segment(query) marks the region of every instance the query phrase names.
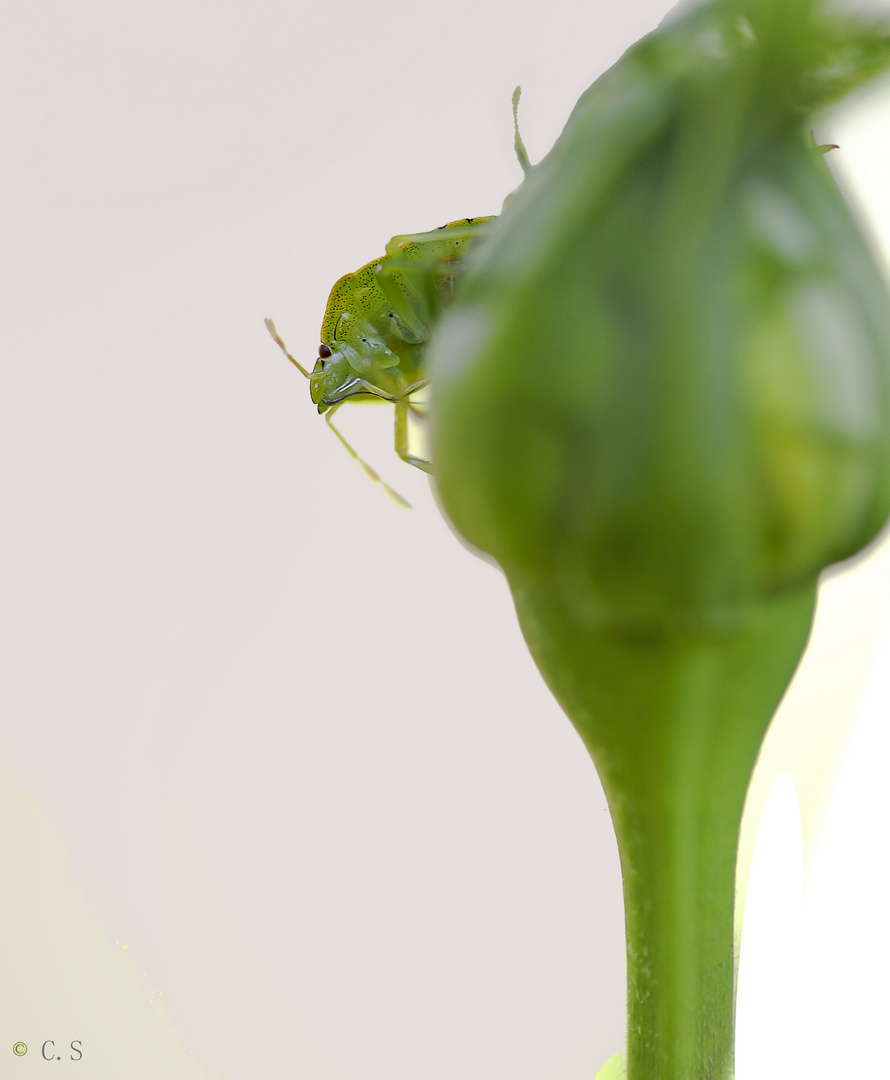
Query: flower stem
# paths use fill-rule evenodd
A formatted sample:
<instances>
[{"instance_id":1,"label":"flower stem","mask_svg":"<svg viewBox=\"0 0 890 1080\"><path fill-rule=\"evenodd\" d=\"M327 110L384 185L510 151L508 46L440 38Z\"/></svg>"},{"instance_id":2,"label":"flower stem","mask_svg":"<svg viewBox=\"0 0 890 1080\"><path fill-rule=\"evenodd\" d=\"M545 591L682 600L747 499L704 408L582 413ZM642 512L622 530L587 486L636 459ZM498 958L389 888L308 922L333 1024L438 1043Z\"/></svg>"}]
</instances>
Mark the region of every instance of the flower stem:
<instances>
[{"instance_id":1,"label":"flower stem","mask_svg":"<svg viewBox=\"0 0 890 1080\"><path fill-rule=\"evenodd\" d=\"M736 851L746 789L764 735L807 641L815 599L813 583L706 626L691 628L622 628L581 618L548 589L511 578L520 621L536 661L582 737L600 773L615 824L623 876L627 945L628 1022L627 1055L629 1080L730 1080L733 1065L734 985L733 925Z\"/></svg>"}]
</instances>

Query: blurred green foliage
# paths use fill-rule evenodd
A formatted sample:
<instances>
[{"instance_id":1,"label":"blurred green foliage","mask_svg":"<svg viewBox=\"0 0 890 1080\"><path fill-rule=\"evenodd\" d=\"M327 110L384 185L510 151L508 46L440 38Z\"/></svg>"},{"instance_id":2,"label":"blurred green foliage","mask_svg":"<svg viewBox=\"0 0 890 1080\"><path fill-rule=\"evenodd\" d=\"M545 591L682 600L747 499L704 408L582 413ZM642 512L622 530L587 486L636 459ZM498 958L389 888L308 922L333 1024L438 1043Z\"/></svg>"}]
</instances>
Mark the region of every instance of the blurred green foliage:
<instances>
[{"instance_id":1,"label":"blurred green foliage","mask_svg":"<svg viewBox=\"0 0 890 1080\"><path fill-rule=\"evenodd\" d=\"M809 0L715 0L667 21L635 46L582 96L550 154L532 170L492 227L431 344L433 458L441 503L460 534L504 568L530 651L594 757L610 803L621 853L628 940L628 1065L630 1080L726 1080L732 1074L734 869L738 830L748 781L765 731L806 644L820 571L872 541L890 513L890 297L869 248L810 134L814 115L890 64L889 33Z\"/></svg>"}]
</instances>

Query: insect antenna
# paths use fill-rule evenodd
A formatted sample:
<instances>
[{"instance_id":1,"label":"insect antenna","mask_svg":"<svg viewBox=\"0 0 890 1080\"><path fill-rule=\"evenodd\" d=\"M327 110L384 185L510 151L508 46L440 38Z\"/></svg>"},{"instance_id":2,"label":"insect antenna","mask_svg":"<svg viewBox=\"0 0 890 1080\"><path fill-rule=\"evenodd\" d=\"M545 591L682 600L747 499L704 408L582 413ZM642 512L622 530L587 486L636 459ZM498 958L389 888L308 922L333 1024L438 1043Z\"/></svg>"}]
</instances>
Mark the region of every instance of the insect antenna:
<instances>
[{"instance_id":1,"label":"insect antenna","mask_svg":"<svg viewBox=\"0 0 890 1080\"><path fill-rule=\"evenodd\" d=\"M312 379L312 373L302 366L289 352L285 344L279 335L271 318L264 318L264 323L268 331L272 338L290 362L308 379Z\"/></svg>"}]
</instances>

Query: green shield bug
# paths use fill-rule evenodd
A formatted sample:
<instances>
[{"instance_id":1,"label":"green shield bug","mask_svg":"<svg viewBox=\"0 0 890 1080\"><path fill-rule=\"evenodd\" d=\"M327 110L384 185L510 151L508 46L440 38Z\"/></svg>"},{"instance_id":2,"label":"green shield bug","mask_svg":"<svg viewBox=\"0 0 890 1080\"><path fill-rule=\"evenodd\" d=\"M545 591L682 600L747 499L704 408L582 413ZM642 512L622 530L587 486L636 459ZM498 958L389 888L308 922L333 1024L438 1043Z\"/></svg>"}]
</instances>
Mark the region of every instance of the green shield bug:
<instances>
[{"instance_id":1,"label":"green shield bug","mask_svg":"<svg viewBox=\"0 0 890 1080\"><path fill-rule=\"evenodd\" d=\"M428 384L425 351L432 323L443 308L449 304L461 271L461 260L472 240L483 233L491 216L454 221L431 232L397 236L387 245L386 254L338 280L331 291L322 325L318 357L311 373L290 354L270 318L265 320L269 332L290 361L310 380L310 397L342 445L373 481L379 484L399 505L408 505L351 446L333 423L334 416L343 403L392 403L395 411L395 450L403 461L430 472L430 463L409 451L408 414L423 415L413 397Z\"/></svg>"},{"instance_id":2,"label":"green shield bug","mask_svg":"<svg viewBox=\"0 0 890 1080\"><path fill-rule=\"evenodd\" d=\"M352 448L332 420L343 403L391 403L395 412L395 451L403 461L429 473L432 464L409 450L409 416L423 417L423 409L414 396L428 384L426 349L432 326L441 312L449 306L463 271L463 260L470 246L483 237L494 216L459 219L429 232L395 236L387 245L385 254L337 280L330 294L322 324L317 359L311 372L290 353L269 317L264 321L270 335L291 363L310 381L310 397L339 441L372 481L380 485L395 502L406 508L410 505ZM520 89L513 91L515 150L524 173L530 168L516 118Z\"/></svg>"}]
</instances>

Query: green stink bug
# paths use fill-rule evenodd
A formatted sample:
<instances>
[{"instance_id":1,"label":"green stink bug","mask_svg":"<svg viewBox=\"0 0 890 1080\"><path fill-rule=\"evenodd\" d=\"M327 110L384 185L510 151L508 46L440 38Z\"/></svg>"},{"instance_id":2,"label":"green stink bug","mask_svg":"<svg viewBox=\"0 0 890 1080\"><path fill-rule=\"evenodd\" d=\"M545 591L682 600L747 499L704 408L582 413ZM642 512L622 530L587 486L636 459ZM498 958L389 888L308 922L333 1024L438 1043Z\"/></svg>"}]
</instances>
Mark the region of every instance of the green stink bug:
<instances>
[{"instance_id":1,"label":"green stink bug","mask_svg":"<svg viewBox=\"0 0 890 1080\"><path fill-rule=\"evenodd\" d=\"M387 244L385 254L338 280L331 291L322 324L318 357L311 372L289 352L270 318L264 320L270 335L291 362L310 382L310 397L339 441L370 478L401 506L410 505L353 449L333 423L333 416L344 403L393 403L395 411L395 450L402 460L428 473L432 465L409 450L408 417L424 415L414 396L428 384L425 351L433 323L444 308L449 306L462 272L463 258L470 245L484 234L493 216L459 219L430 232L396 236ZM531 167L518 129L517 112L520 88L513 93L514 141L516 154L524 173Z\"/></svg>"},{"instance_id":2,"label":"green stink bug","mask_svg":"<svg viewBox=\"0 0 890 1080\"><path fill-rule=\"evenodd\" d=\"M270 319L265 320L269 332L290 361L310 380L310 397L340 442L374 482L379 483L398 504L408 505L351 447L333 423L334 414L347 401L362 403L392 403L395 408L395 450L403 461L430 472L430 463L408 451L408 414L420 415L418 406L411 398L428 384L424 350L434 319L451 300L461 269L461 260L470 242L483 232L491 217L460 219L431 232L394 237L387 246L385 255L340 278L331 291L322 325L317 361L311 373L290 354Z\"/></svg>"}]
</instances>

